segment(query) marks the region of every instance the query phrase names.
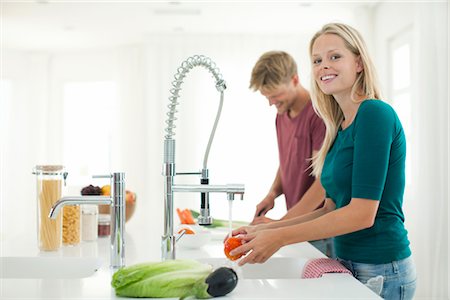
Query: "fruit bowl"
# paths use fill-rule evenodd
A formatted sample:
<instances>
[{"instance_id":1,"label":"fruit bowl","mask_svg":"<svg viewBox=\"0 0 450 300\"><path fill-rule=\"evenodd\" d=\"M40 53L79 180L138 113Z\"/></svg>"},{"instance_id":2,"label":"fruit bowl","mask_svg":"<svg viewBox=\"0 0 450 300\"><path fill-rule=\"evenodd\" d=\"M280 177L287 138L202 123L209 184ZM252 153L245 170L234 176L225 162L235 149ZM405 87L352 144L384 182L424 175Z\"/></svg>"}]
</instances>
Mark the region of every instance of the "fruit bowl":
<instances>
[{"instance_id":1,"label":"fruit bowl","mask_svg":"<svg viewBox=\"0 0 450 300\"><path fill-rule=\"evenodd\" d=\"M128 221L133 215L135 211L137 195L133 192L127 189L125 194L126 214L126 221ZM82 189L81 194L84 195L95 195L110 196L110 185L106 185L101 188L90 185ZM100 215L101 214L110 214L110 205L98 205Z\"/></svg>"},{"instance_id":2,"label":"fruit bowl","mask_svg":"<svg viewBox=\"0 0 450 300\"><path fill-rule=\"evenodd\" d=\"M126 221L128 221L133 215L135 211L136 204L136 200L137 198L136 193L127 190L126 193L125 199L126 209ZM99 213L104 214L110 214L110 206L108 205L99 205Z\"/></svg>"}]
</instances>

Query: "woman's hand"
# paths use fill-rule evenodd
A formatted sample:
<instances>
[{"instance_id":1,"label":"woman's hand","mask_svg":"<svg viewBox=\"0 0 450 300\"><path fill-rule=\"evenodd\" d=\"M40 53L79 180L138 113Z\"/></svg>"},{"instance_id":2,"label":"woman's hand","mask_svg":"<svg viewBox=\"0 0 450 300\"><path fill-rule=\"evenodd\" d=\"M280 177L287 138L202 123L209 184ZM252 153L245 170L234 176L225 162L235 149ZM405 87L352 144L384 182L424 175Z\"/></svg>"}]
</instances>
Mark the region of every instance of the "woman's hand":
<instances>
[{"instance_id":1,"label":"woman's hand","mask_svg":"<svg viewBox=\"0 0 450 300\"><path fill-rule=\"evenodd\" d=\"M243 266L247 263L264 263L268 259L277 251L281 248L282 244L282 239L277 229L268 229L249 233L241 233L240 237L244 242L244 244L238 247L229 253L232 255L237 255L243 253L247 253L247 255L239 261L239 266Z\"/></svg>"},{"instance_id":2,"label":"woman's hand","mask_svg":"<svg viewBox=\"0 0 450 300\"><path fill-rule=\"evenodd\" d=\"M250 225L246 226L243 226L236 229L232 231L231 236L244 235L258 231L261 226L259 225L255 226ZM227 234L224 239L224 243L226 241L229 236L229 234Z\"/></svg>"}]
</instances>

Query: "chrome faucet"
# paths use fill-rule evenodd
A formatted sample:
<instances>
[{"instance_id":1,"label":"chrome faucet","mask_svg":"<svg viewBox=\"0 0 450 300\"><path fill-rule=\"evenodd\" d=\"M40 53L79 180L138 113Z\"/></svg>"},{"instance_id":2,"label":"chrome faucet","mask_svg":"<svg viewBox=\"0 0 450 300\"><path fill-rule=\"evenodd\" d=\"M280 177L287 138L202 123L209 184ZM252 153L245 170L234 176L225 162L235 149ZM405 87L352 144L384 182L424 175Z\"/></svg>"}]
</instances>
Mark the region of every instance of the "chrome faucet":
<instances>
[{"instance_id":1,"label":"chrome faucet","mask_svg":"<svg viewBox=\"0 0 450 300\"><path fill-rule=\"evenodd\" d=\"M91 204L99 205L100 204L106 204L111 206L111 221L110 262L110 266L115 269L123 267L125 264L125 242L124 237L125 215L125 173L121 172L104 175L93 176L93 178L110 178L111 194L110 196L70 196L59 199L52 207L48 217L54 220L62 208L66 205Z\"/></svg>"},{"instance_id":2,"label":"chrome faucet","mask_svg":"<svg viewBox=\"0 0 450 300\"><path fill-rule=\"evenodd\" d=\"M198 221L200 225L209 225L213 222L210 215L209 202L209 193L227 193L227 200L234 200L234 195L239 194L242 200L245 189L243 184L213 185L209 185L209 172L207 168L207 163L209 152L215 133L222 109L224 92L226 85L219 70L213 62L207 57L200 55L196 55L184 61L178 69L170 91L171 95L169 98L167 126L164 144L164 158L162 174L165 178L164 189L164 233L162 237L162 259L176 259L175 248L176 239L174 234L173 215L174 192L196 192L201 193L201 203L200 214ZM203 160L203 169L199 172L175 173L175 141L172 137L176 134L173 131L176 126L174 125L175 117L177 102L183 81L187 73L196 66L201 66L206 68L214 76L216 83L216 88L220 93L220 100L219 107ZM201 175L200 185L178 185L174 184L174 179L175 175Z\"/></svg>"}]
</instances>

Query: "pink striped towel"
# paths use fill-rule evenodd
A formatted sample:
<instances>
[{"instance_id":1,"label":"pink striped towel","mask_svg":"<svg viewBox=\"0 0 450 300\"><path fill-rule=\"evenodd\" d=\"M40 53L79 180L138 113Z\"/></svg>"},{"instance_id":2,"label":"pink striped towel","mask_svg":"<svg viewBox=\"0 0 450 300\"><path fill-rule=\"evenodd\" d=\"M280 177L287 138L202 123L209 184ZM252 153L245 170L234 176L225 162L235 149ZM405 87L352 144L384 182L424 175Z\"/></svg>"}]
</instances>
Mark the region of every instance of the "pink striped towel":
<instances>
[{"instance_id":1,"label":"pink striped towel","mask_svg":"<svg viewBox=\"0 0 450 300\"><path fill-rule=\"evenodd\" d=\"M344 267L341 263L336 260L328 258L320 258L316 259L312 259L307 262L303 270L302 278L320 278L325 273L345 273L352 274L348 269Z\"/></svg>"}]
</instances>

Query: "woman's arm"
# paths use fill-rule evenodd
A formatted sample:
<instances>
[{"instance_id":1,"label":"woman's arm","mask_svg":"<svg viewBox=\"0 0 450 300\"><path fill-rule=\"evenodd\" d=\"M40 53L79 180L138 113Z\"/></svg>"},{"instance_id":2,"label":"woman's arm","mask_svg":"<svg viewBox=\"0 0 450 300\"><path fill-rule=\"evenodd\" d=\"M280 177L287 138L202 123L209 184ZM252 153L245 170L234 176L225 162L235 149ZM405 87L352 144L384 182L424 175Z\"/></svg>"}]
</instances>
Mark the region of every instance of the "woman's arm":
<instances>
[{"instance_id":1,"label":"woman's arm","mask_svg":"<svg viewBox=\"0 0 450 300\"><path fill-rule=\"evenodd\" d=\"M288 211L280 220L285 220L297 217L312 212L318 208L324 202L325 198L325 192L320 182L320 179L315 179L315 180L297 204L296 204L290 209Z\"/></svg>"},{"instance_id":2,"label":"woman's arm","mask_svg":"<svg viewBox=\"0 0 450 300\"><path fill-rule=\"evenodd\" d=\"M285 220L281 220L277 222L270 223L258 225L257 228L258 232L260 230L272 229L290 226L302 223L313 220L326 214L334 210L335 208L335 204L331 199L327 198L323 207L309 213L296 217L290 218Z\"/></svg>"},{"instance_id":3,"label":"woman's arm","mask_svg":"<svg viewBox=\"0 0 450 300\"><path fill-rule=\"evenodd\" d=\"M348 205L339 209L330 212L317 218L311 220L297 225L281 228L279 234L283 236L283 246L299 242L322 239L328 238L353 232L372 227L374 222L380 201L360 198L353 198Z\"/></svg>"},{"instance_id":4,"label":"woman's arm","mask_svg":"<svg viewBox=\"0 0 450 300\"><path fill-rule=\"evenodd\" d=\"M253 233L265 230L274 229L279 229L283 227L287 227L309 221L319 217L335 209L335 203L330 199L326 199L325 203L323 207L312 212L298 217L286 220L268 223L255 225L245 226L240 227L232 231L232 236L247 234ZM228 236L223 240L225 241Z\"/></svg>"},{"instance_id":5,"label":"woman's arm","mask_svg":"<svg viewBox=\"0 0 450 300\"><path fill-rule=\"evenodd\" d=\"M378 207L379 201L367 199L353 198L348 205L339 209L328 212L314 218L306 220L307 217L318 212L319 210L304 216L303 222L289 226L285 226L280 228L270 229L245 234L241 237L246 243L239 247L233 250L230 254L235 255L242 253L248 253L239 263L241 266L247 263L263 263L274 254L277 250L283 246L300 242L322 239L340 235L361 230L372 226L374 222ZM327 198L326 205L330 202L331 200Z\"/></svg>"}]
</instances>

